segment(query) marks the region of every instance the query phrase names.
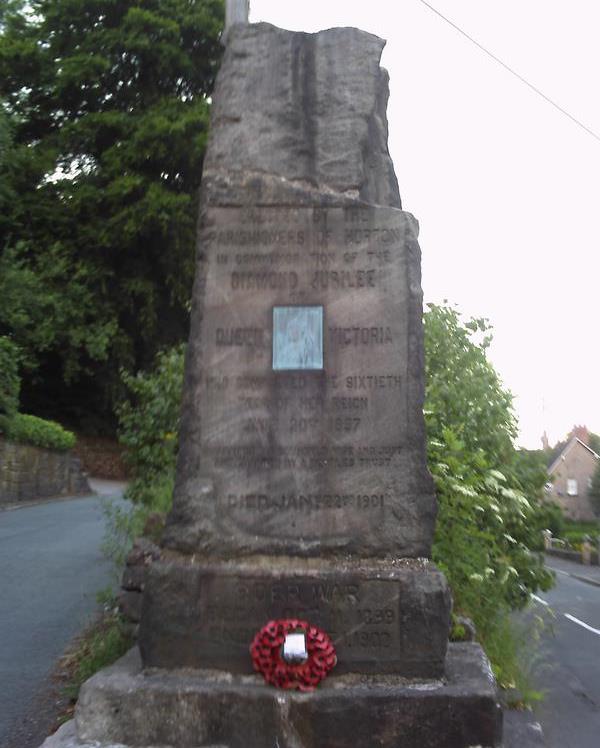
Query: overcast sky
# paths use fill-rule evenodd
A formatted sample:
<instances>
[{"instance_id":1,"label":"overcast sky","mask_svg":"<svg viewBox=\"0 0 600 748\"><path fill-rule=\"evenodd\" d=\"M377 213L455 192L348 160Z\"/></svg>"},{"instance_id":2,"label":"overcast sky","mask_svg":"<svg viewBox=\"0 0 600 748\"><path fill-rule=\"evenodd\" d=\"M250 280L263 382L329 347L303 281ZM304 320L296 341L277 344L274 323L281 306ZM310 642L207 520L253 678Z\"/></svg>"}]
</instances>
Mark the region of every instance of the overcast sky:
<instances>
[{"instance_id":1,"label":"overcast sky","mask_svg":"<svg viewBox=\"0 0 600 748\"><path fill-rule=\"evenodd\" d=\"M288 29L313 31L334 26L357 26L387 39L382 63L390 72L391 97L389 107L390 145L405 209L420 219L425 302L448 299L468 315L488 317L496 331L491 357L506 386L515 394L523 447L537 448L544 428L553 442L565 436L574 423L583 423L600 434L600 342L598 332L600 313L600 140L594 139L479 50L418 0L251 0L251 21L264 20ZM432 5L600 136L600 43L600 3L588 0L431 0Z\"/></svg>"}]
</instances>

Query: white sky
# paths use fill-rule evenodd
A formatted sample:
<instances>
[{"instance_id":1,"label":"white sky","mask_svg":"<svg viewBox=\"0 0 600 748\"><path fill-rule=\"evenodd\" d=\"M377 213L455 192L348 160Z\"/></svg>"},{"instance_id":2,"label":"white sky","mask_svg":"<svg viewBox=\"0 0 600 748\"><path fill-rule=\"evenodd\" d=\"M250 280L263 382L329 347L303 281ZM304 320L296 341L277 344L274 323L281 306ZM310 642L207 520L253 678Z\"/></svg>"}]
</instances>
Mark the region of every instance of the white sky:
<instances>
[{"instance_id":1,"label":"white sky","mask_svg":"<svg viewBox=\"0 0 600 748\"><path fill-rule=\"evenodd\" d=\"M264 20L288 29L313 31L334 26L356 26L388 39L382 63L390 72L391 97L389 107L390 145L405 209L420 219L425 301L450 300L467 315L488 317L496 332L490 358L515 397L523 447L538 448L545 428L552 443L565 436L576 422L600 433L600 342L597 330L600 317L600 141L584 132L416 0L251 0L251 22ZM600 2L587 0L430 0L432 5L600 136L600 100L598 78L600 71Z\"/></svg>"}]
</instances>

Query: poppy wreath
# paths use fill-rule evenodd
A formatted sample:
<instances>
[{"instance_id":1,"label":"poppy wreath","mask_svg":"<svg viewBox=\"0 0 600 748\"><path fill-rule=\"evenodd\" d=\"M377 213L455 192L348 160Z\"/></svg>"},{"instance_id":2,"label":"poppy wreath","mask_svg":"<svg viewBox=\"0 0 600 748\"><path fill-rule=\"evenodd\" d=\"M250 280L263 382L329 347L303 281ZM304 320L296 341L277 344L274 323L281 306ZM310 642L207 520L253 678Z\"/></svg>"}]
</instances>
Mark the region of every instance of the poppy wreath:
<instances>
[{"instance_id":1,"label":"poppy wreath","mask_svg":"<svg viewBox=\"0 0 600 748\"><path fill-rule=\"evenodd\" d=\"M335 648L329 636L323 631L305 621L294 619L280 619L270 621L257 633L251 645L250 650L255 670L263 675L266 682L278 688L306 691L314 690L321 680L326 677L337 662ZM307 659L299 663L289 663L281 655L286 634L304 633L306 642Z\"/></svg>"}]
</instances>

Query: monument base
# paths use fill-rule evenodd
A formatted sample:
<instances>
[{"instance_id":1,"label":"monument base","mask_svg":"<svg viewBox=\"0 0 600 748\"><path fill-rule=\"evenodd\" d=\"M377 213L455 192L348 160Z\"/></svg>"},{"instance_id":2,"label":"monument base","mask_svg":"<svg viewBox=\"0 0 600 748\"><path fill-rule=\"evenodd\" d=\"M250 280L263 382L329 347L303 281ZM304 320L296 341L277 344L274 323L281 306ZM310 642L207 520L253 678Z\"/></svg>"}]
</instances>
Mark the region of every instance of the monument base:
<instances>
[{"instance_id":1,"label":"monument base","mask_svg":"<svg viewBox=\"0 0 600 748\"><path fill-rule=\"evenodd\" d=\"M143 671L138 653L135 649L113 666L98 673L83 686L77 707L75 722L47 740L43 748L201 748L376 748L495 748L501 745L501 710L496 699L495 683L486 657L479 645L471 643L449 645L445 678L441 680L409 680L391 676L332 675L312 693L281 691L265 685L259 676L237 676L221 671Z\"/></svg>"},{"instance_id":2,"label":"monument base","mask_svg":"<svg viewBox=\"0 0 600 748\"><path fill-rule=\"evenodd\" d=\"M321 628L332 638L337 654L336 676L345 673L387 674L412 678L438 678L443 676L450 623L451 598L445 576L427 559L368 560L334 559L303 559L284 557L253 557L229 561L204 560L165 551L162 558L147 569L139 640L144 667L168 669L186 668L223 670L241 675L253 673L249 647L255 635L270 619L302 619Z\"/></svg>"}]
</instances>

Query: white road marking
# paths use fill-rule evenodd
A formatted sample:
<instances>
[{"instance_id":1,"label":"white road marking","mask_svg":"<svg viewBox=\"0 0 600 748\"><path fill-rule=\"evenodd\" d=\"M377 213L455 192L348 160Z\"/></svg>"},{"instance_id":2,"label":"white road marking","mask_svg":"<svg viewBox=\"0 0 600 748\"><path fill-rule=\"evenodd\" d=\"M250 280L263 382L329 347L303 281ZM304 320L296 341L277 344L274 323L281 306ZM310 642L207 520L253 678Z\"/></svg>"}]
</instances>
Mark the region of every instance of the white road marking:
<instances>
[{"instance_id":1,"label":"white road marking","mask_svg":"<svg viewBox=\"0 0 600 748\"><path fill-rule=\"evenodd\" d=\"M563 615L569 620L581 626L587 630L596 634L600 636L600 630L592 627L568 613Z\"/></svg>"},{"instance_id":2,"label":"white road marking","mask_svg":"<svg viewBox=\"0 0 600 748\"><path fill-rule=\"evenodd\" d=\"M545 606L549 606L549 603L541 598L534 594L531 594L532 599L541 604Z\"/></svg>"},{"instance_id":3,"label":"white road marking","mask_svg":"<svg viewBox=\"0 0 600 748\"><path fill-rule=\"evenodd\" d=\"M569 573L559 569L552 567L547 567L556 573L568 576L570 576L570 574Z\"/></svg>"}]
</instances>

